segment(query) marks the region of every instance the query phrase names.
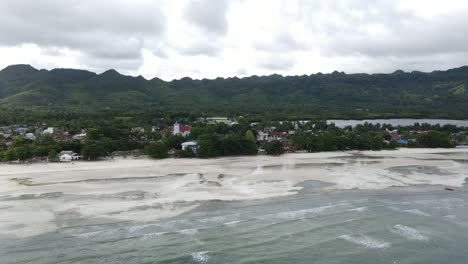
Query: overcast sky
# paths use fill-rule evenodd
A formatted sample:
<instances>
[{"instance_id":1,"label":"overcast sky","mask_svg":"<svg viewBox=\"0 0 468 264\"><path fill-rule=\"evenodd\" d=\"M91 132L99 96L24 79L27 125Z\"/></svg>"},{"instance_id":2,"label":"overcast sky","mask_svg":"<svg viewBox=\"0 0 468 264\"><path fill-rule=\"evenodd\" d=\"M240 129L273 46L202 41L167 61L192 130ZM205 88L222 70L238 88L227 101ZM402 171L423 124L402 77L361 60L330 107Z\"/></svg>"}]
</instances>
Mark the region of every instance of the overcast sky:
<instances>
[{"instance_id":1,"label":"overcast sky","mask_svg":"<svg viewBox=\"0 0 468 264\"><path fill-rule=\"evenodd\" d=\"M0 68L13 64L26 63L38 68L79 68L99 72L112 68L124 74L142 75L148 78L158 77L167 80L188 76L194 78L208 78L272 74L297 75L334 71L357 72L392 72L396 69L430 71L468 65L468 1L457 0L217 0L81 0L0 0Z\"/></svg>"}]
</instances>

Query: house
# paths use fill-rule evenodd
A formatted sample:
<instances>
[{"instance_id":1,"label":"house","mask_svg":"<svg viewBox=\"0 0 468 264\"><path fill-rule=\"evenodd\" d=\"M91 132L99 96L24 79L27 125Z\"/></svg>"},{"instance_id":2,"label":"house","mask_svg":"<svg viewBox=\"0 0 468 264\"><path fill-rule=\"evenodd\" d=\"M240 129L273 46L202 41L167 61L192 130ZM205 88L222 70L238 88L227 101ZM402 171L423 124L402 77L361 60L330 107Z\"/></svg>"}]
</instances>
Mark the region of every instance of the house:
<instances>
[{"instance_id":1,"label":"house","mask_svg":"<svg viewBox=\"0 0 468 264\"><path fill-rule=\"evenodd\" d=\"M73 153L72 156L72 160L82 160L83 159L83 155L82 157L81 155L77 153Z\"/></svg>"},{"instance_id":2,"label":"house","mask_svg":"<svg viewBox=\"0 0 468 264\"><path fill-rule=\"evenodd\" d=\"M273 131L272 134L272 140L281 140L286 138L286 133L281 131Z\"/></svg>"},{"instance_id":3,"label":"house","mask_svg":"<svg viewBox=\"0 0 468 264\"><path fill-rule=\"evenodd\" d=\"M69 162L75 160L79 160L83 159L83 156L79 155L79 154L72 151L61 151L58 156L60 162Z\"/></svg>"},{"instance_id":4,"label":"house","mask_svg":"<svg viewBox=\"0 0 468 264\"><path fill-rule=\"evenodd\" d=\"M57 135L57 139L62 142L64 141L68 141L72 140L72 136L67 132L62 132L64 133L58 133Z\"/></svg>"},{"instance_id":5,"label":"house","mask_svg":"<svg viewBox=\"0 0 468 264\"><path fill-rule=\"evenodd\" d=\"M396 142L397 144L402 145L407 145L408 143L408 141L400 138L401 139L397 139Z\"/></svg>"},{"instance_id":6,"label":"house","mask_svg":"<svg viewBox=\"0 0 468 264\"><path fill-rule=\"evenodd\" d=\"M226 117L208 117L205 119L208 124L212 124L223 123L230 126L234 123L233 121Z\"/></svg>"},{"instance_id":7,"label":"house","mask_svg":"<svg viewBox=\"0 0 468 264\"><path fill-rule=\"evenodd\" d=\"M159 126L152 126L151 128L151 132L157 132L161 130L161 127Z\"/></svg>"},{"instance_id":8,"label":"house","mask_svg":"<svg viewBox=\"0 0 468 264\"><path fill-rule=\"evenodd\" d=\"M25 136L25 138L32 140L35 140L36 137L35 136L33 133L26 133Z\"/></svg>"},{"instance_id":9,"label":"house","mask_svg":"<svg viewBox=\"0 0 468 264\"><path fill-rule=\"evenodd\" d=\"M168 151L168 155L174 155L177 151L177 149L176 148L172 148Z\"/></svg>"},{"instance_id":10,"label":"house","mask_svg":"<svg viewBox=\"0 0 468 264\"><path fill-rule=\"evenodd\" d=\"M185 137L189 135L191 130L191 126L180 124L177 122L175 123L174 124L172 130L173 135L181 135Z\"/></svg>"},{"instance_id":11,"label":"house","mask_svg":"<svg viewBox=\"0 0 468 264\"><path fill-rule=\"evenodd\" d=\"M401 139L401 135L397 134L391 134L391 139L393 140L397 140Z\"/></svg>"},{"instance_id":12,"label":"house","mask_svg":"<svg viewBox=\"0 0 468 264\"><path fill-rule=\"evenodd\" d=\"M22 135L26 134L27 130L29 129L25 127L17 127L15 130L15 131L17 134Z\"/></svg>"},{"instance_id":13,"label":"house","mask_svg":"<svg viewBox=\"0 0 468 264\"><path fill-rule=\"evenodd\" d=\"M53 134L57 132L58 130L57 128L53 127L49 127L42 132L44 134Z\"/></svg>"},{"instance_id":14,"label":"house","mask_svg":"<svg viewBox=\"0 0 468 264\"><path fill-rule=\"evenodd\" d=\"M10 127L6 126L1 126L0 129L0 134L11 134L11 130Z\"/></svg>"},{"instance_id":15,"label":"house","mask_svg":"<svg viewBox=\"0 0 468 264\"><path fill-rule=\"evenodd\" d=\"M131 132L136 133L140 132L141 133L142 133L146 130L142 127L133 127L132 129L131 127Z\"/></svg>"},{"instance_id":16,"label":"house","mask_svg":"<svg viewBox=\"0 0 468 264\"><path fill-rule=\"evenodd\" d=\"M426 135L430 132L429 131L417 130L413 130L409 132L412 134L421 135Z\"/></svg>"},{"instance_id":17,"label":"house","mask_svg":"<svg viewBox=\"0 0 468 264\"><path fill-rule=\"evenodd\" d=\"M86 138L86 134L85 132L83 133L82 131L82 133L74 135L72 138L75 140L80 140L80 141L85 139Z\"/></svg>"},{"instance_id":18,"label":"house","mask_svg":"<svg viewBox=\"0 0 468 264\"><path fill-rule=\"evenodd\" d=\"M269 135L269 133L267 131L259 130L257 132L256 140L261 142L264 141L268 141Z\"/></svg>"},{"instance_id":19,"label":"house","mask_svg":"<svg viewBox=\"0 0 468 264\"><path fill-rule=\"evenodd\" d=\"M195 154L197 153L198 147L198 143L193 141L188 141L190 142L185 142L181 144L182 146L182 150L190 150Z\"/></svg>"},{"instance_id":20,"label":"house","mask_svg":"<svg viewBox=\"0 0 468 264\"><path fill-rule=\"evenodd\" d=\"M59 161L62 162L71 162L72 160L72 155L68 154L61 154L63 155L59 155Z\"/></svg>"}]
</instances>

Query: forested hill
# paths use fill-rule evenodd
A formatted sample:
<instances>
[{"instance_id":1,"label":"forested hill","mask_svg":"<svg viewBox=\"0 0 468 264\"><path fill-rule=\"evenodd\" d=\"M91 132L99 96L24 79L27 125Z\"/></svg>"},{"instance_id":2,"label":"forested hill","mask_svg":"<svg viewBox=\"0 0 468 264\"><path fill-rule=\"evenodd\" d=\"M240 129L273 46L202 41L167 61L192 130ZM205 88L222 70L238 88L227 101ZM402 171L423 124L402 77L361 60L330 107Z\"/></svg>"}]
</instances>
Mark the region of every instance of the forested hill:
<instances>
[{"instance_id":1,"label":"forested hill","mask_svg":"<svg viewBox=\"0 0 468 264\"><path fill-rule=\"evenodd\" d=\"M125 76L112 69L99 75L88 71L67 69L38 70L28 65L12 65L0 71L0 106L4 109L21 109L83 111L124 111L153 110L175 112L232 114L263 114L284 113L293 115L312 114L328 118L385 117L436 117L468 119L468 66L444 71L435 71L430 73L397 71L391 74L348 74L337 72L329 74L317 74L285 77L278 75L225 78L195 80L188 78L166 82L157 78L150 80L140 77Z\"/></svg>"}]
</instances>

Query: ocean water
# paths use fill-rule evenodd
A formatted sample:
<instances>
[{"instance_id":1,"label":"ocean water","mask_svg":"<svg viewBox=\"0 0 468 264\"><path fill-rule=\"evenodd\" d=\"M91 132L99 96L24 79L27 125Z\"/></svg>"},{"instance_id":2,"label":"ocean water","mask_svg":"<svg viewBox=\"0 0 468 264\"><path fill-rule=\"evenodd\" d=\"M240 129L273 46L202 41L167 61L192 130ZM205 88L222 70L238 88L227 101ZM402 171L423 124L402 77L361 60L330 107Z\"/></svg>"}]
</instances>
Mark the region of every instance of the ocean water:
<instances>
[{"instance_id":1,"label":"ocean water","mask_svg":"<svg viewBox=\"0 0 468 264\"><path fill-rule=\"evenodd\" d=\"M362 263L468 263L468 190L465 186L453 192L444 190L441 186L420 186L368 191L358 190L339 191L327 193L317 190L326 183L310 181L304 183L304 188L296 195L277 198L234 202L218 201L209 201L196 209L173 218L150 222L121 222L106 224L80 223L28 238L0 237L0 264L16 263L166 263Z\"/></svg>"},{"instance_id":2,"label":"ocean water","mask_svg":"<svg viewBox=\"0 0 468 264\"><path fill-rule=\"evenodd\" d=\"M219 168L249 167L247 176L243 169L235 172L242 176L223 174L222 181L215 183L191 174L186 176L176 174L166 177L147 176L143 173L153 174L152 168L159 172L168 165L157 163L143 169L119 170L121 174L111 175L107 170L84 168L77 170L83 179L72 173L68 176L64 172L50 176L37 172L26 174L37 185L23 186L12 183L12 175L4 174L0 196L0 264L33 264L160 263L345 263L367 264L384 263L395 264L418 263L468 263L468 186L466 182L454 187L454 191L445 190L444 180L457 184L460 176L467 175L467 152L449 150L437 154L394 152L358 153L354 155L325 154L317 158L312 155L295 155L253 161L249 158L239 158L199 161L176 161L179 167L185 166L202 171L209 177L208 167L218 163L222 167L212 167L213 171L228 172ZM291 195L251 196L249 186L261 193L290 187ZM330 178L329 182L306 179L315 171ZM281 177L287 182L300 178L292 187L281 182ZM373 181L385 183L384 188L375 188ZM215 191L221 189L231 195L223 196ZM167 211L177 211L177 214L156 215ZM342 180L341 174L349 177L353 180ZM134 176L123 179L122 174ZM134 190L121 191L123 187ZM167 200L177 194L177 199ZM237 199L232 199L235 190ZM430 185L425 179L431 179Z\"/></svg>"}]
</instances>

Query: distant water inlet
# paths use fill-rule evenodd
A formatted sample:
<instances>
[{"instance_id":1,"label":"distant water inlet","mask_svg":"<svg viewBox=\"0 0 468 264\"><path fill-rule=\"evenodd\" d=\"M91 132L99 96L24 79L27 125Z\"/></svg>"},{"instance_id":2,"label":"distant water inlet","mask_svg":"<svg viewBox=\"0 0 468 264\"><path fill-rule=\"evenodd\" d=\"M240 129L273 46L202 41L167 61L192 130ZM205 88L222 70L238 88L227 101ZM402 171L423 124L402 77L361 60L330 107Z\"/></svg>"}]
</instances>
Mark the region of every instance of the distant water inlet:
<instances>
[{"instance_id":1,"label":"distant water inlet","mask_svg":"<svg viewBox=\"0 0 468 264\"><path fill-rule=\"evenodd\" d=\"M432 125L442 125L440 126L449 125L454 125L462 127L468 127L468 120L459 120L437 119L366 119L364 120L327 120L327 124L334 124L338 127L342 128L348 126L355 126L361 124L367 123L374 124L381 124L379 125L388 124L394 126L409 126L417 123L421 124L426 123Z\"/></svg>"}]
</instances>

